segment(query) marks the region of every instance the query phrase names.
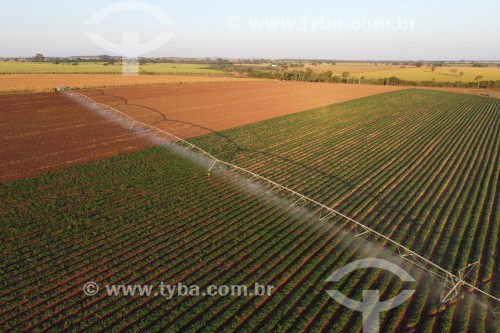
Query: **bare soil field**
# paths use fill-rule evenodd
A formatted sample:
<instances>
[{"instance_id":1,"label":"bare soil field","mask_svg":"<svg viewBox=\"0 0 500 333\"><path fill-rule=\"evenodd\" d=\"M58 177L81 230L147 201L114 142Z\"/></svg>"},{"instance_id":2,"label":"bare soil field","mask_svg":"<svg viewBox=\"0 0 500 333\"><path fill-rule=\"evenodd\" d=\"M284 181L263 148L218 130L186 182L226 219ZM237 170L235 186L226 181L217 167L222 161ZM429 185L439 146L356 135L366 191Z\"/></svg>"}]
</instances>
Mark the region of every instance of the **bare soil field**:
<instances>
[{"instance_id":1,"label":"bare soil field","mask_svg":"<svg viewBox=\"0 0 500 333\"><path fill-rule=\"evenodd\" d=\"M140 121L151 124L184 138L188 138L264 120L327 105L381 93L403 89L403 87L363 85L351 85L289 82L268 81L266 82L239 82L208 84L204 83L196 83L185 85L173 85L145 87L97 89L83 91L84 94L101 103L112 106Z\"/></svg>"},{"instance_id":2,"label":"bare soil field","mask_svg":"<svg viewBox=\"0 0 500 333\"><path fill-rule=\"evenodd\" d=\"M54 87L67 86L74 89L113 87L151 85L159 85L177 83L208 82L233 82L255 80L254 79L201 75L151 75L125 76L118 74L7 74L5 75L0 75L0 93L31 92L45 92L52 91Z\"/></svg>"},{"instance_id":3,"label":"bare soil field","mask_svg":"<svg viewBox=\"0 0 500 333\"><path fill-rule=\"evenodd\" d=\"M232 82L177 84L158 86L115 88L86 90L85 94L100 102L113 106L141 121L149 123L185 138L197 136L312 108L384 92L402 89L397 87L340 85L326 84L268 82ZM45 93L41 94L13 94L0 96L0 182L16 179L112 156L122 153L139 150L154 145L146 139L130 134L121 127L78 105L61 94Z\"/></svg>"},{"instance_id":4,"label":"bare soil field","mask_svg":"<svg viewBox=\"0 0 500 333\"><path fill-rule=\"evenodd\" d=\"M112 156L126 152L135 151L152 145L145 139L130 135L127 131L96 114L87 110L60 94L51 93L49 94L25 94L0 96L0 182L26 177L44 172L87 162Z\"/></svg>"}]
</instances>

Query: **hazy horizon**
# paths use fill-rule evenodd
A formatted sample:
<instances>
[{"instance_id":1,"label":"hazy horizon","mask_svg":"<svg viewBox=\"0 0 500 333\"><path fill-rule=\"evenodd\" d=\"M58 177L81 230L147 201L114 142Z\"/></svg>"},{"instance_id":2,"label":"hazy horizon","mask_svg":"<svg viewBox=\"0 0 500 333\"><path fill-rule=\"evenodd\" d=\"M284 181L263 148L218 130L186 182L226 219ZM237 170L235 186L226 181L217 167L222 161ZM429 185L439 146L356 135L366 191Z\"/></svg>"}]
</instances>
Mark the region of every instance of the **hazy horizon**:
<instances>
[{"instance_id":1,"label":"hazy horizon","mask_svg":"<svg viewBox=\"0 0 500 333\"><path fill-rule=\"evenodd\" d=\"M385 1L375 3L366 0L347 3L336 1L313 0L304 5L294 1L255 1L251 3L236 3L224 0L213 3L194 1L179 3L166 3L158 0L130 1L94 0L71 4L58 0L42 2L31 0L21 0L4 4L0 26L2 30L0 57L29 57L39 53L49 57L87 56L104 54L120 56L119 52L110 52L90 39L87 34L97 34L105 40L116 43L121 42L124 33L137 33L139 45L155 40L161 34L169 35L168 40L155 49L139 55L147 57L173 57L196 58L214 57L248 59L308 59L356 61L440 61L497 61L500 54L500 22L496 17L500 9L500 3L488 0L480 0L473 3L464 1L445 1L438 3L426 0L417 2ZM113 3L126 8L138 3L154 8L159 17L153 17L149 13L131 10L116 12L103 16L94 24L89 24L89 18ZM161 22L161 16L169 19Z\"/></svg>"}]
</instances>

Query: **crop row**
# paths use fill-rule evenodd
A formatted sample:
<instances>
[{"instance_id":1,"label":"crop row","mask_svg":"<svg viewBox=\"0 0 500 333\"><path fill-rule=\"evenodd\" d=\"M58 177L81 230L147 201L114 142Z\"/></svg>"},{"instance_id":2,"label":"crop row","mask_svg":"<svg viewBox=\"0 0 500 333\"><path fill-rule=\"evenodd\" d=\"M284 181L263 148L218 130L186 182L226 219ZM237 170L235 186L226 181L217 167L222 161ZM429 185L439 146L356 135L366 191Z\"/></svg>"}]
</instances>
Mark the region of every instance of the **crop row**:
<instances>
[{"instance_id":1,"label":"crop row","mask_svg":"<svg viewBox=\"0 0 500 333\"><path fill-rule=\"evenodd\" d=\"M321 223L312 212L291 206L281 197L266 194L237 177L220 171L208 177L203 169L160 147L28 179L8 183L0 188L0 195L10 200L0 202L0 218L11 233L0 249L4 260L0 268L6 287L0 291L0 324L4 329L94 331L164 331L195 332L204 330L275 331L340 331L359 330L362 324L361 314L335 303L324 290L336 288L352 298L361 299L363 290L378 289L385 300L398 294L403 285L396 277L377 271L357 271L335 284L324 282L331 273L354 260L374 255L396 260L378 246L380 240L356 238L340 229L349 229L348 223L337 217ZM226 131L223 138L214 134L192 140L205 149L342 211L455 272L472 260L482 264L470 276L470 281L493 293L498 286L490 277L498 272L499 100L428 91L408 90L366 98L274 119ZM470 295L456 304L436 309L439 282L411 266L398 262L416 278L416 293L407 303L380 316L384 331L487 331L492 329L492 314ZM200 286L241 284L251 286L255 282L276 287L271 297L178 297L168 300L161 297L109 297L103 292L91 298L82 294L82 285L89 281L105 284L183 284Z\"/></svg>"}]
</instances>

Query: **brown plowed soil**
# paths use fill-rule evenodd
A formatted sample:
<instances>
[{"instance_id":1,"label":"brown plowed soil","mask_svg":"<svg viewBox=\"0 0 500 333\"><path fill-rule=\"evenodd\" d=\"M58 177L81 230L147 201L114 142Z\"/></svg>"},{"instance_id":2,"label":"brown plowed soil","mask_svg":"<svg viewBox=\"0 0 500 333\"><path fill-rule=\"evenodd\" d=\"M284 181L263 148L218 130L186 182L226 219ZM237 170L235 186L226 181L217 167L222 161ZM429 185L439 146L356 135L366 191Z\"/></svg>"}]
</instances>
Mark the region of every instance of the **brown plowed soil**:
<instances>
[{"instance_id":1,"label":"brown plowed soil","mask_svg":"<svg viewBox=\"0 0 500 333\"><path fill-rule=\"evenodd\" d=\"M108 157L121 153L138 150L151 145L148 141L129 134L125 129L78 105L61 94L44 94L5 95L0 97L0 182L26 177L44 172Z\"/></svg>"},{"instance_id":2,"label":"brown plowed soil","mask_svg":"<svg viewBox=\"0 0 500 333\"><path fill-rule=\"evenodd\" d=\"M116 107L138 120L151 124L185 138L192 137L330 104L380 93L401 89L397 87L297 83L268 81L264 82L198 83L159 86L98 89L84 91L85 94L100 102ZM46 93L38 94L0 95L0 182L21 178L40 173L142 149L154 145L149 140L128 133L125 129L79 105L61 94Z\"/></svg>"},{"instance_id":3,"label":"brown plowed soil","mask_svg":"<svg viewBox=\"0 0 500 333\"><path fill-rule=\"evenodd\" d=\"M184 84L160 86L98 89L83 91L83 93L97 101L114 107L140 121L151 124L184 138L194 137L205 134L309 109L385 92L403 89L402 87L366 85L356 85L288 82L268 81L263 82L203 83Z\"/></svg>"}]
</instances>

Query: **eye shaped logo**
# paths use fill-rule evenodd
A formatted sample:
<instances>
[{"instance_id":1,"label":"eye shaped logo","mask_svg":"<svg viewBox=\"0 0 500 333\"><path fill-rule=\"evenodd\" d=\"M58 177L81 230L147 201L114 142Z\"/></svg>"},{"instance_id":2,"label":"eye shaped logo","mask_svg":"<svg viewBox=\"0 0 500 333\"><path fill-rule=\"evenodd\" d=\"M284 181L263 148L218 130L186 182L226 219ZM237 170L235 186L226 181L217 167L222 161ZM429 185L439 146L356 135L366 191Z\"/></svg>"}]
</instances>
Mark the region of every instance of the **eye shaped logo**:
<instances>
[{"instance_id":1,"label":"eye shaped logo","mask_svg":"<svg viewBox=\"0 0 500 333\"><path fill-rule=\"evenodd\" d=\"M139 32L122 32L122 43L115 43L105 39L98 33L88 32L84 34L97 45L106 50L123 56L123 64L128 63L131 67L127 69L123 66L123 74L133 75L137 75L139 70L138 61L139 56L155 50L159 48L165 44L173 37L174 33L167 32L163 32L152 41L142 44L139 43ZM97 25L110 16L118 13L131 11L145 13L151 16L157 20L162 24L167 25L173 24L173 21L165 14L157 8L145 3L134 1L125 1L110 5L97 12L88 19L84 24L91 25Z\"/></svg>"},{"instance_id":2,"label":"eye shaped logo","mask_svg":"<svg viewBox=\"0 0 500 333\"><path fill-rule=\"evenodd\" d=\"M400 305L413 295L416 290L403 290L395 297L385 301L380 302L379 290L363 290L363 301L361 302L347 297L337 290L326 290L327 294L340 304L353 310L358 311L363 313L363 332L379 332L379 314L383 311L387 311ZM368 258L355 261L344 266L331 275L326 281L329 282L337 282L347 275L359 269L374 268L384 269L396 275L404 282L415 282L414 278L407 272L397 265L382 259L372 258Z\"/></svg>"}]
</instances>

